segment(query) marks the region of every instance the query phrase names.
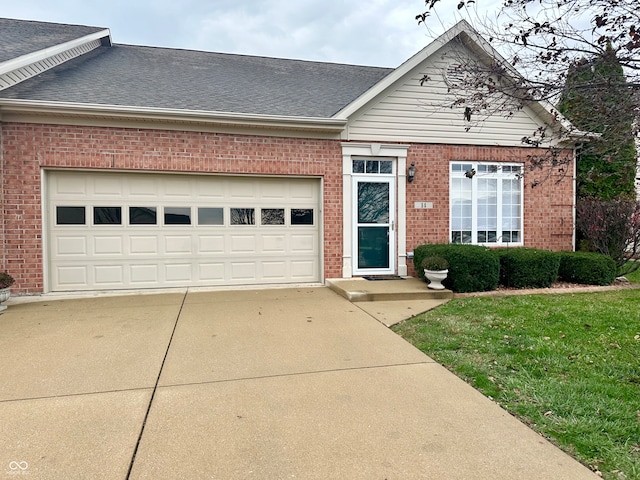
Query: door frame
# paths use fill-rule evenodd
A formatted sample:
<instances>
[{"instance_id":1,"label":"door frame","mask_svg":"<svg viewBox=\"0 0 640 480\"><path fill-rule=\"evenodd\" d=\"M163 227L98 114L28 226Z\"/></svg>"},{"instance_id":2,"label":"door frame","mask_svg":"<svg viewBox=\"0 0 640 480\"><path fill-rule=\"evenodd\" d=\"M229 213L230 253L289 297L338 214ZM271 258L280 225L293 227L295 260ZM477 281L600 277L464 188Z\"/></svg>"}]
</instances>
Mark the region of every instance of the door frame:
<instances>
[{"instance_id":1,"label":"door frame","mask_svg":"<svg viewBox=\"0 0 640 480\"><path fill-rule=\"evenodd\" d=\"M352 179L352 190L353 194L352 207L353 271L353 275L388 275L395 274L396 230L395 232L396 216L395 199L396 195L395 180L395 174L353 174ZM373 226L377 226L381 227L386 225L388 230L388 248L389 268L358 268L359 250L359 234L358 209L359 205L358 190L358 183L367 183L384 183L389 185L389 218L387 224L370 224Z\"/></svg>"},{"instance_id":2,"label":"door frame","mask_svg":"<svg viewBox=\"0 0 640 480\"><path fill-rule=\"evenodd\" d=\"M395 234L396 250L393 254L394 262L398 275L407 276L406 231L406 174L407 156L410 145L346 142L342 142L342 148L343 202L342 229L343 243L342 278L352 278L354 274L353 269L354 263L353 222L353 176L352 163L354 158L391 159L394 163L394 173L396 181L395 193L396 217Z\"/></svg>"}]
</instances>

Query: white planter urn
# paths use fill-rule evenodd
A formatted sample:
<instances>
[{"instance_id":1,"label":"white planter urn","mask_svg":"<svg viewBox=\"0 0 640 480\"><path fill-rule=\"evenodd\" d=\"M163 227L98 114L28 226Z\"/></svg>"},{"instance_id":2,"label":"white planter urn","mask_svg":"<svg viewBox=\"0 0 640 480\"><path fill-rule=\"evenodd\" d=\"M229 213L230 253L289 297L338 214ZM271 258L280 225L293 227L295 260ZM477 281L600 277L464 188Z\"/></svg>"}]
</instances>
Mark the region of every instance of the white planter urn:
<instances>
[{"instance_id":1,"label":"white planter urn","mask_svg":"<svg viewBox=\"0 0 640 480\"><path fill-rule=\"evenodd\" d=\"M441 290L445 289L441 282L445 280L448 274L448 270L430 270L424 269L425 276L429 281L428 288L437 290Z\"/></svg>"},{"instance_id":2,"label":"white planter urn","mask_svg":"<svg viewBox=\"0 0 640 480\"><path fill-rule=\"evenodd\" d=\"M9 299L10 295L10 288L3 288L5 289L0 289L0 304L5 301ZM0 312L8 308L6 306L0 305Z\"/></svg>"}]
</instances>

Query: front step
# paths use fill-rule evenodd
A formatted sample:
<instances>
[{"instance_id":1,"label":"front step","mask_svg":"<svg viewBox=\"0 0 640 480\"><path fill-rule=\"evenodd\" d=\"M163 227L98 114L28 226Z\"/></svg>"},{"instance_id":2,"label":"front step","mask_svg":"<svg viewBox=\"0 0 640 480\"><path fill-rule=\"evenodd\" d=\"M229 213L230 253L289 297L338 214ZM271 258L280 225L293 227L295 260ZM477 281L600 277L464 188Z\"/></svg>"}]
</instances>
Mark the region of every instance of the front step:
<instances>
[{"instance_id":1,"label":"front step","mask_svg":"<svg viewBox=\"0 0 640 480\"><path fill-rule=\"evenodd\" d=\"M426 283L418 279L411 277L404 277L403 279L395 280L378 280L372 281L361 278L343 279L332 279L326 281L327 286L345 298L352 302L390 301L405 300L434 300L449 299L453 298L453 293L449 290L433 290L428 288Z\"/></svg>"}]
</instances>

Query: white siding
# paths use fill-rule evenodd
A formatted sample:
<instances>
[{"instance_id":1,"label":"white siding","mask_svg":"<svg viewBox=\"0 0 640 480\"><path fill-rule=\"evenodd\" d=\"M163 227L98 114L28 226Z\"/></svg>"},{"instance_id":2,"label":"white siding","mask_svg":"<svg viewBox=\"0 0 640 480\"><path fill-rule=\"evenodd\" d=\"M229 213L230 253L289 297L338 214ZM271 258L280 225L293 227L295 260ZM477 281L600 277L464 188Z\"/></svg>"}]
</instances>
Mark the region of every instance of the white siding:
<instances>
[{"instance_id":1,"label":"white siding","mask_svg":"<svg viewBox=\"0 0 640 480\"><path fill-rule=\"evenodd\" d=\"M360 110L350 117L346 136L348 140L398 142L520 146L523 137L532 135L543 123L530 109L516 111L512 117L507 118L502 113L493 115L476 122L477 118L473 118L470 124L463 119L464 106L451 108L452 97L447 91L447 85L444 80L444 73L450 64L460 62L463 55L472 55L458 44L451 43L442 48L403 78L397 82ZM422 86L419 82L425 75L429 76L429 81ZM456 45L456 51L452 50L451 45Z\"/></svg>"}]
</instances>

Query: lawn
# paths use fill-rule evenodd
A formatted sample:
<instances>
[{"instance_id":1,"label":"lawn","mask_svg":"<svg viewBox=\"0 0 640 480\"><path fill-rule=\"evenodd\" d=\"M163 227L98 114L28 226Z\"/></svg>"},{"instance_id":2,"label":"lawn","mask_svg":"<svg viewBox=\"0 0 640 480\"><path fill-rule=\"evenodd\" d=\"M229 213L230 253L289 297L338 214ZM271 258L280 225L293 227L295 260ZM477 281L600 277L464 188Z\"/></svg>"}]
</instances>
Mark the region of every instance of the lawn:
<instances>
[{"instance_id":1,"label":"lawn","mask_svg":"<svg viewBox=\"0 0 640 480\"><path fill-rule=\"evenodd\" d=\"M546 437L607 479L640 479L640 289L597 293L457 298L438 308L395 326L395 331Z\"/></svg>"}]
</instances>

